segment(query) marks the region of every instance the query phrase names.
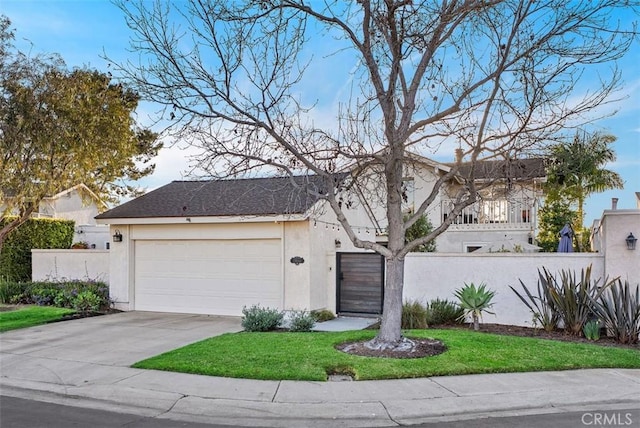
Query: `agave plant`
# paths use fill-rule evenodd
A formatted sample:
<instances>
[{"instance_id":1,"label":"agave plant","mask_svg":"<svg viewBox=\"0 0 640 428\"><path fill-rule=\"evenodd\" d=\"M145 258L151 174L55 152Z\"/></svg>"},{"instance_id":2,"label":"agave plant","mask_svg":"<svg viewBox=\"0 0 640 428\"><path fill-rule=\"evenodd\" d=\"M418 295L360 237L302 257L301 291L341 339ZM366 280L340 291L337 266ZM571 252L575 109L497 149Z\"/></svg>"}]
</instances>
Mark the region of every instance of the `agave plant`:
<instances>
[{"instance_id":1,"label":"agave plant","mask_svg":"<svg viewBox=\"0 0 640 428\"><path fill-rule=\"evenodd\" d=\"M640 285L637 284L634 291L627 280L623 285L621 280L617 278L617 282L610 287L608 293L601 293L597 299L591 299L594 311L597 317L602 320L608 332L613 335L614 339L619 343L632 344L638 342L640 334Z\"/></svg>"},{"instance_id":2,"label":"agave plant","mask_svg":"<svg viewBox=\"0 0 640 428\"><path fill-rule=\"evenodd\" d=\"M514 287L509 286L520 299L529 309L533 314L533 318L535 323L540 325L546 331L552 331L557 328L559 320L559 315L553 306L549 296L549 288L553 287L555 283L555 278L544 269L544 273L538 270L539 278L537 286L538 290L538 295L534 296L520 279L520 282L524 291L524 295L520 294Z\"/></svg>"},{"instance_id":3,"label":"agave plant","mask_svg":"<svg viewBox=\"0 0 640 428\"><path fill-rule=\"evenodd\" d=\"M464 314L459 319L463 319L467 316L471 315L473 322L474 330L479 331L479 319L482 318L482 313L485 312L491 314L495 314L489 310L493 305L491 302L496 292L486 289L486 284L482 283L477 288L473 283L469 284L465 284L461 289L455 290L454 294L459 300L459 306L464 310Z\"/></svg>"}]
</instances>

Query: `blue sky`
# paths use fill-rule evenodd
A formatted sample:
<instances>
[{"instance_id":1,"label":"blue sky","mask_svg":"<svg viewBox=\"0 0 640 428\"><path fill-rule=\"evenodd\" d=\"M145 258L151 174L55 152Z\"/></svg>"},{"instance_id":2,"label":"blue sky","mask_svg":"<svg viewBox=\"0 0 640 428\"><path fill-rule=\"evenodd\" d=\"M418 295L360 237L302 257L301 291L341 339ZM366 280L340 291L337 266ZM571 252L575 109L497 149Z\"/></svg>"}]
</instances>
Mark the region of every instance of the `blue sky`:
<instances>
[{"instance_id":1,"label":"blue sky","mask_svg":"<svg viewBox=\"0 0 640 428\"><path fill-rule=\"evenodd\" d=\"M59 53L70 67L87 66L106 71L109 64L100 57L105 53L110 57L120 60L133 55L128 49L130 32L125 23L121 11L107 0L1 0L0 13L9 17L16 31L16 43L22 51ZM595 219L600 217L602 210L611 207L611 197L619 197L618 208L636 208L634 192L640 192L640 42L636 42L626 56L617 65L622 69L624 83L619 95L623 100L603 109L607 111L619 110L616 116L598 121L592 128L615 135L618 139L614 147L618 155L618 160L608 167L619 173L625 181L625 190L609 191L591 196L587 202L585 224L589 225ZM173 147L164 149L156 160L157 168L155 174L141 181L141 185L148 188L154 188L173 180L182 179L189 166L186 156L190 152L188 148ZM143 106L138 112L139 120L144 123L147 116L153 112L150 106ZM430 156L437 160L451 161L451 153L437 153ZM332 39L327 39L327 43L334 43Z\"/></svg>"}]
</instances>

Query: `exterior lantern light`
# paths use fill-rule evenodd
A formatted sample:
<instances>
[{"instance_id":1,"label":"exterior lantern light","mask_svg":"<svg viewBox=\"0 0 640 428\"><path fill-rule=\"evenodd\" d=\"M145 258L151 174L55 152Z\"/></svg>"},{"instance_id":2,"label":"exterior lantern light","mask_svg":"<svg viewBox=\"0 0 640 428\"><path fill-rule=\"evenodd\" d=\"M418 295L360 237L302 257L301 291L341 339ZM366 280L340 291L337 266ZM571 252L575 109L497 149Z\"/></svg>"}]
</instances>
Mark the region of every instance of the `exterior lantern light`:
<instances>
[{"instance_id":1,"label":"exterior lantern light","mask_svg":"<svg viewBox=\"0 0 640 428\"><path fill-rule=\"evenodd\" d=\"M632 234L634 233L630 233L625 240L626 241L627 249L630 250L635 250L636 246L636 243L638 239Z\"/></svg>"},{"instance_id":2,"label":"exterior lantern light","mask_svg":"<svg viewBox=\"0 0 640 428\"><path fill-rule=\"evenodd\" d=\"M116 242L122 242L123 238L123 236L117 228L113 236L113 241Z\"/></svg>"}]
</instances>

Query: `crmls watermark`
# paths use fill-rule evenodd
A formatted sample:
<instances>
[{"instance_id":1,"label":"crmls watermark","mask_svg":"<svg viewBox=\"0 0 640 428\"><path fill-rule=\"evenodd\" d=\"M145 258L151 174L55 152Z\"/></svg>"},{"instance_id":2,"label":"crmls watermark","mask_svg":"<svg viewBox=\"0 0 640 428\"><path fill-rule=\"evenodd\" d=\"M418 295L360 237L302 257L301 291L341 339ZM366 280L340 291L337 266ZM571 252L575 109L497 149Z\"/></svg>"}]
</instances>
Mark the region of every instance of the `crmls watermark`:
<instances>
[{"instance_id":1,"label":"crmls watermark","mask_svg":"<svg viewBox=\"0 0 640 428\"><path fill-rule=\"evenodd\" d=\"M623 426L639 426L634 424L640 423L640 421L634 421L634 416L638 416L632 413L623 411L619 412L613 411L600 411L598 412L587 412L582 415L581 421L584 426L606 427Z\"/></svg>"}]
</instances>

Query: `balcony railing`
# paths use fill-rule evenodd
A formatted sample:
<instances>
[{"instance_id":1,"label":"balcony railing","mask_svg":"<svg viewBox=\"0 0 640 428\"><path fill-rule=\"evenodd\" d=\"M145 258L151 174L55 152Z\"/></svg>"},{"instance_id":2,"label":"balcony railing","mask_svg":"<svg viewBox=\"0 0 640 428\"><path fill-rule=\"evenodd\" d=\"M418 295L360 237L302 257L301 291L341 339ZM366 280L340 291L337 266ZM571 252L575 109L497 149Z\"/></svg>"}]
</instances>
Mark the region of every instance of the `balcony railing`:
<instances>
[{"instance_id":1,"label":"balcony railing","mask_svg":"<svg viewBox=\"0 0 640 428\"><path fill-rule=\"evenodd\" d=\"M532 199L499 199L493 200L483 199L475 204L465 208L454 220L452 225L494 225L497 227L500 225L517 226L521 227L525 226L529 227L535 221L534 214L534 207ZM454 205L454 201L450 200L443 200L441 209L443 221L450 215Z\"/></svg>"}]
</instances>

